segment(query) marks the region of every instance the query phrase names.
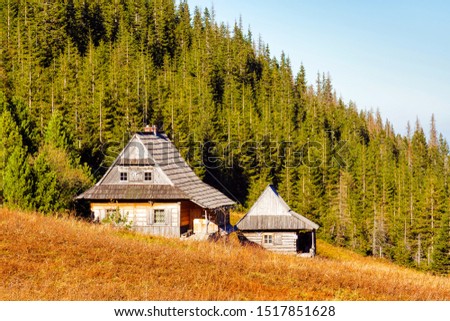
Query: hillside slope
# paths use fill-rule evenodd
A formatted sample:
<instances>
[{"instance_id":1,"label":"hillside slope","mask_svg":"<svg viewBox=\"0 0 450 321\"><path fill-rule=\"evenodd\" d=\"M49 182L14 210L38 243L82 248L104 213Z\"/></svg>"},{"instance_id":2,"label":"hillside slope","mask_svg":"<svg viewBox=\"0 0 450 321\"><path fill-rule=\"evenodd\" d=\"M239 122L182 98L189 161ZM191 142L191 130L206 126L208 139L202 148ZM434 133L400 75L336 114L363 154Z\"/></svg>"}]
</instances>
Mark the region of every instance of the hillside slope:
<instances>
[{"instance_id":1,"label":"hillside slope","mask_svg":"<svg viewBox=\"0 0 450 321\"><path fill-rule=\"evenodd\" d=\"M319 256L313 260L269 253L259 249L241 247L233 238L228 242L211 243L182 241L139 235L71 219L63 219L1 209L0 217L0 300L450 300L450 278L438 277L398 267L388 262L361 257L348 251L333 247L323 242L318 243Z\"/></svg>"}]
</instances>

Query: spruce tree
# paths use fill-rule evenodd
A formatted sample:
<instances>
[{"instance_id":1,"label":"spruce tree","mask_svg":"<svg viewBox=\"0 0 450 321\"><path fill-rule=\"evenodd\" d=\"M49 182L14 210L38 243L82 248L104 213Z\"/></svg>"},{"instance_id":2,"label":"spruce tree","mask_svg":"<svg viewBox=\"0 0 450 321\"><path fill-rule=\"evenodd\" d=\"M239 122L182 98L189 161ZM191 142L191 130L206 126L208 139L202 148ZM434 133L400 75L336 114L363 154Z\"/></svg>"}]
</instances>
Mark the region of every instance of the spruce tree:
<instances>
[{"instance_id":1,"label":"spruce tree","mask_svg":"<svg viewBox=\"0 0 450 321\"><path fill-rule=\"evenodd\" d=\"M438 273L446 275L450 273L450 223L449 214L448 212L443 215L441 222L438 234L435 242L434 249L432 257L432 269Z\"/></svg>"},{"instance_id":2,"label":"spruce tree","mask_svg":"<svg viewBox=\"0 0 450 321\"><path fill-rule=\"evenodd\" d=\"M17 124L19 129L19 132L22 137L23 144L27 146L28 153L32 154L37 151L39 143L39 136L36 124L29 109L25 104L21 98L13 97L11 105L11 113Z\"/></svg>"},{"instance_id":3,"label":"spruce tree","mask_svg":"<svg viewBox=\"0 0 450 321\"><path fill-rule=\"evenodd\" d=\"M79 160L73 147L71 134L66 130L66 126L61 115L57 111L53 116L48 125L46 130L45 139L35 163L36 168L35 172L37 183L35 191L39 201L37 205L38 209L46 212L50 211L54 211L65 208L70 208L73 204L73 199L79 191L90 186L92 178L89 169L85 166L80 165Z\"/></svg>"},{"instance_id":4,"label":"spruce tree","mask_svg":"<svg viewBox=\"0 0 450 321\"><path fill-rule=\"evenodd\" d=\"M5 108L0 119L0 197L3 190L5 169L7 165L8 161L14 150L16 146L22 146L22 138L19 132L19 129L10 112L7 108Z\"/></svg>"},{"instance_id":5,"label":"spruce tree","mask_svg":"<svg viewBox=\"0 0 450 321\"><path fill-rule=\"evenodd\" d=\"M47 126L44 139L45 143L50 144L58 148L68 151L73 150L73 140L72 136L68 130L63 117L59 112L55 112L52 116Z\"/></svg>"},{"instance_id":6,"label":"spruce tree","mask_svg":"<svg viewBox=\"0 0 450 321\"><path fill-rule=\"evenodd\" d=\"M0 89L0 113L1 115L6 108L7 108L8 104L7 99L4 93Z\"/></svg>"},{"instance_id":7,"label":"spruce tree","mask_svg":"<svg viewBox=\"0 0 450 321\"><path fill-rule=\"evenodd\" d=\"M10 207L14 208L29 209L33 207L33 200L32 196L33 188L33 182L31 168L28 162L26 148L19 145L17 145L8 160L4 176L4 195L6 202Z\"/></svg>"},{"instance_id":8,"label":"spruce tree","mask_svg":"<svg viewBox=\"0 0 450 321\"><path fill-rule=\"evenodd\" d=\"M63 204L61 204L60 191L61 186L58 185L58 180L57 173L52 169L50 164L47 159L47 153L43 149L34 162L33 171L35 183L34 198L34 205L37 210L46 213L57 211L63 209Z\"/></svg>"}]
</instances>

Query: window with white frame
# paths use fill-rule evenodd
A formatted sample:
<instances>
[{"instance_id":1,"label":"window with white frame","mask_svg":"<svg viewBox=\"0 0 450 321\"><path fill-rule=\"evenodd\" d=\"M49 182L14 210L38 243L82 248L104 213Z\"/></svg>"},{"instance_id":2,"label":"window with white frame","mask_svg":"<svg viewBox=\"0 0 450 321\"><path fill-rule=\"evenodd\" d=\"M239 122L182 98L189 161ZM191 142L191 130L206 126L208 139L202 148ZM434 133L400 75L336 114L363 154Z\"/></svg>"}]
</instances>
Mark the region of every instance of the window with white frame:
<instances>
[{"instance_id":1,"label":"window with white frame","mask_svg":"<svg viewBox=\"0 0 450 321\"><path fill-rule=\"evenodd\" d=\"M151 181L152 179L152 172L145 172L144 175L144 180L147 181Z\"/></svg>"},{"instance_id":2,"label":"window with white frame","mask_svg":"<svg viewBox=\"0 0 450 321\"><path fill-rule=\"evenodd\" d=\"M120 172L120 181L126 181L128 180L128 176L127 174L129 173L125 172Z\"/></svg>"},{"instance_id":3,"label":"window with white frame","mask_svg":"<svg viewBox=\"0 0 450 321\"><path fill-rule=\"evenodd\" d=\"M267 244L273 244L273 234L263 234L263 244L269 245Z\"/></svg>"},{"instance_id":4,"label":"window with white frame","mask_svg":"<svg viewBox=\"0 0 450 321\"><path fill-rule=\"evenodd\" d=\"M157 224L165 224L166 222L166 214L164 209L155 209L154 212L154 223Z\"/></svg>"}]
</instances>

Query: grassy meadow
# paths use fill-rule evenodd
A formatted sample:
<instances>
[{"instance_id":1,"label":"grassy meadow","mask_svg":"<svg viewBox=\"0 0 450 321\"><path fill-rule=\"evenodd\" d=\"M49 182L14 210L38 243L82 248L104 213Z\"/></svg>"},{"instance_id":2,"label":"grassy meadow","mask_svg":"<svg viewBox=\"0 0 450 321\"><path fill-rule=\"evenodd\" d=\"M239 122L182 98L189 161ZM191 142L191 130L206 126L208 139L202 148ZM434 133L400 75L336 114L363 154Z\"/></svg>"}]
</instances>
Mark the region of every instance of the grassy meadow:
<instances>
[{"instance_id":1,"label":"grassy meadow","mask_svg":"<svg viewBox=\"0 0 450 321\"><path fill-rule=\"evenodd\" d=\"M39 214L0 209L0 300L450 300L450 278L436 276L397 266L384 260L362 257L350 251L335 247L318 240L318 257L310 259L272 253L253 247L242 247L233 234L229 239L216 242L183 241L142 235L127 231L116 230L104 225L95 225L73 218L45 217Z\"/></svg>"}]
</instances>

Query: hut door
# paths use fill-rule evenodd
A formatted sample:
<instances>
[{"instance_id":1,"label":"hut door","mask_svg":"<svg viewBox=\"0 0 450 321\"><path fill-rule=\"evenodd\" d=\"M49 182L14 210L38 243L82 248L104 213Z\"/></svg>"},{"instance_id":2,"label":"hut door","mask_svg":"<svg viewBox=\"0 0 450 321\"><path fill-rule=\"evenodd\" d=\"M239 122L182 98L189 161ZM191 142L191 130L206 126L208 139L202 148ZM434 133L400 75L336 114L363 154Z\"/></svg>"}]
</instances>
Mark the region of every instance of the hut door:
<instances>
[{"instance_id":1,"label":"hut door","mask_svg":"<svg viewBox=\"0 0 450 321\"><path fill-rule=\"evenodd\" d=\"M194 209L190 209L190 218L189 225L190 229L193 229L193 220L197 218L202 218L202 210L200 208L196 208Z\"/></svg>"},{"instance_id":2,"label":"hut door","mask_svg":"<svg viewBox=\"0 0 450 321\"><path fill-rule=\"evenodd\" d=\"M312 232L310 231L302 231L298 233L297 244L297 252L302 253L309 253L313 245L312 242Z\"/></svg>"}]
</instances>

